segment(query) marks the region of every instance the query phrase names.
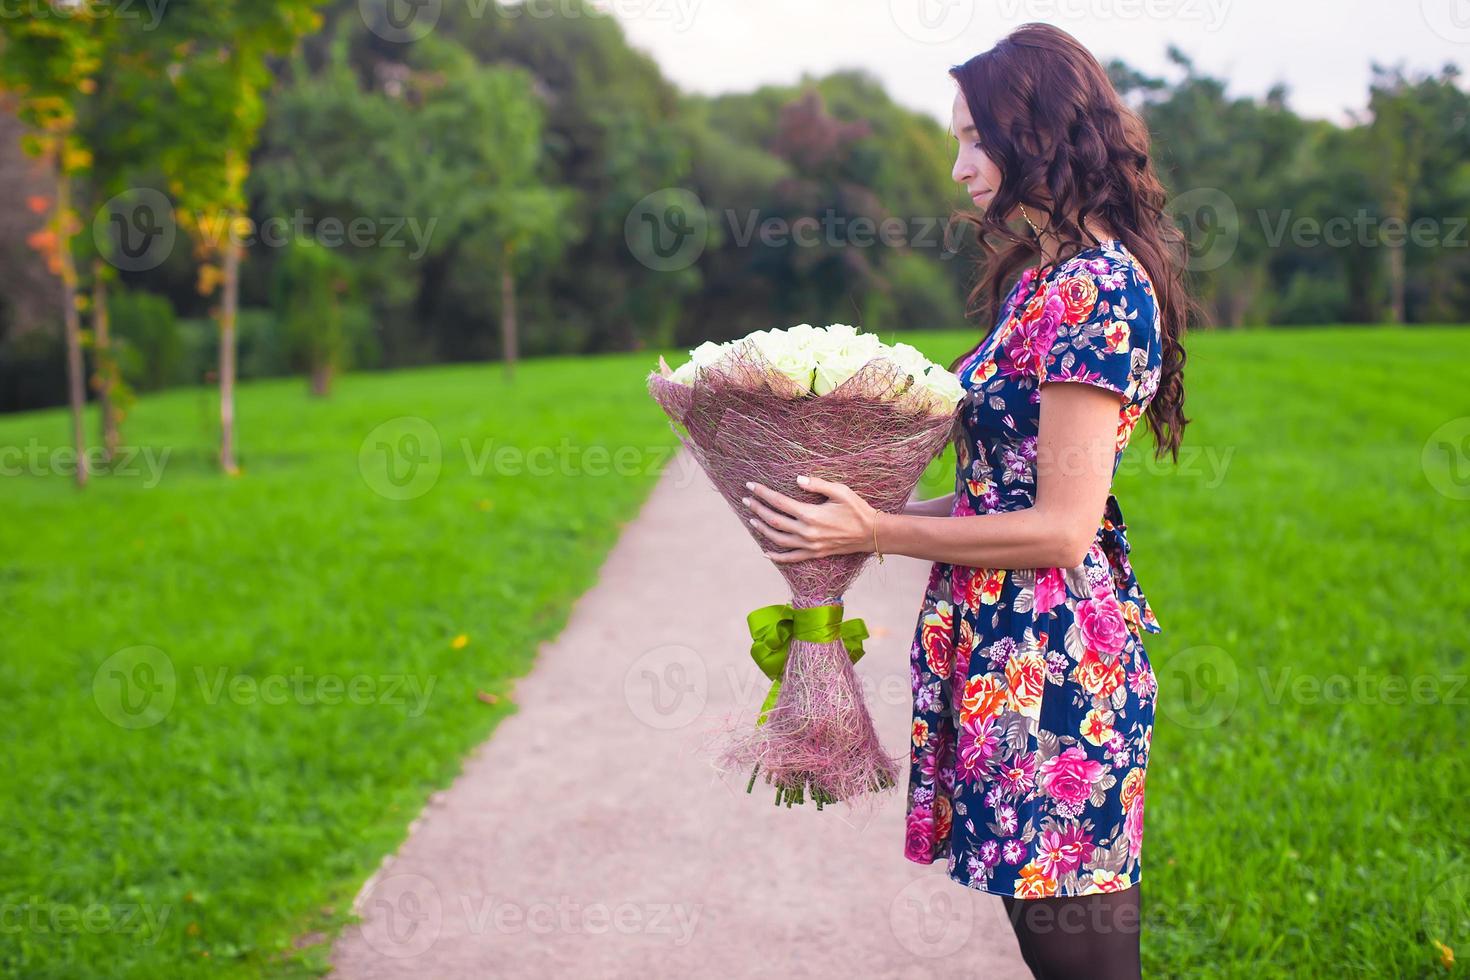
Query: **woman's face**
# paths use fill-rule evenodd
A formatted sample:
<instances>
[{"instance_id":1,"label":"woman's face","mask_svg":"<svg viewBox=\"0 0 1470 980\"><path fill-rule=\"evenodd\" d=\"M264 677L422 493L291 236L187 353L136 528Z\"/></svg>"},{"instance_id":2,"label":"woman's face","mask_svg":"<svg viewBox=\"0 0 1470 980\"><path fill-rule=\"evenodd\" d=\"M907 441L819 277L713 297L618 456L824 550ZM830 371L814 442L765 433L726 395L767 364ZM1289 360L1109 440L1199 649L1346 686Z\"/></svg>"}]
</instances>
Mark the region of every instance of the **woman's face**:
<instances>
[{"instance_id":1,"label":"woman's face","mask_svg":"<svg viewBox=\"0 0 1470 980\"><path fill-rule=\"evenodd\" d=\"M958 146L956 159L952 174L953 179L967 188L972 200L980 210L984 210L998 188L1001 180L1000 170L981 147L978 134L962 92L956 90L952 108L951 134L957 141Z\"/></svg>"}]
</instances>

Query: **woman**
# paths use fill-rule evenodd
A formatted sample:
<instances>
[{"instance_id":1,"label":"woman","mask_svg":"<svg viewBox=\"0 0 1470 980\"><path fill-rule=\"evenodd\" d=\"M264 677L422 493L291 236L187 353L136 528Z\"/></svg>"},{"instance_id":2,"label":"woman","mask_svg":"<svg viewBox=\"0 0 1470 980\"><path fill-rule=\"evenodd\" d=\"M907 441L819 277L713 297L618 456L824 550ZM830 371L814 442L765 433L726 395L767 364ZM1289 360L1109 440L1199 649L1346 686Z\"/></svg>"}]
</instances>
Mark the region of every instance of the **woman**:
<instances>
[{"instance_id":1,"label":"woman","mask_svg":"<svg viewBox=\"0 0 1470 980\"><path fill-rule=\"evenodd\" d=\"M957 82L951 126L959 147L952 175L969 193L979 213L962 216L980 230L984 275L969 299L988 298L996 327L953 365L969 395L957 418L955 493L909 504L901 515L878 512L843 484L812 477L800 482L829 499L810 506L757 484L749 501L756 525L781 550L767 553L776 563L860 551L902 554L933 561L910 651L914 701L905 856L921 864L945 859L949 876L967 887L1003 896L1024 957L1037 976L1137 977L1145 777L1151 744L1156 685L1142 635L1161 630L1129 563L1125 526L1110 484L1137 421L1146 416L1159 456L1177 453L1184 427L1181 334L1197 308L1183 288L1183 237L1162 212L1165 194L1150 164L1147 128L1122 102L1097 60L1065 32L1046 25L1026 25L949 73ZM1000 285L1025 266L1002 302Z\"/></svg>"}]
</instances>

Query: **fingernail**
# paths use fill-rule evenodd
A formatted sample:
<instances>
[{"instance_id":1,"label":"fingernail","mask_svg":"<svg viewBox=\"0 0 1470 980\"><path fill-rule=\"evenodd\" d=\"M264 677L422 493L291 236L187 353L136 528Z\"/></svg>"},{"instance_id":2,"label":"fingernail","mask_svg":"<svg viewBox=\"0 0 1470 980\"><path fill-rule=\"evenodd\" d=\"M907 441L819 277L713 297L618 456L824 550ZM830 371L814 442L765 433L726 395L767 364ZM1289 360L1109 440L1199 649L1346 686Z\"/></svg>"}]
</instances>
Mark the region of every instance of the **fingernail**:
<instances>
[{"instance_id":1,"label":"fingernail","mask_svg":"<svg viewBox=\"0 0 1470 980\"><path fill-rule=\"evenodd\" d=\"M797 482L804 485L809 482L809 478L804 475L797 477Z\"/></svg>"},{"instance_id":2,"label":"fingernail","mask_svg":"<svg viewBox=\"0 0 1470 980\"><path fill-rule=\"evenodd\" d=\"M748 482L745 484L748 490L754 490L754 482Z\"/></svg>"}]
</instances>

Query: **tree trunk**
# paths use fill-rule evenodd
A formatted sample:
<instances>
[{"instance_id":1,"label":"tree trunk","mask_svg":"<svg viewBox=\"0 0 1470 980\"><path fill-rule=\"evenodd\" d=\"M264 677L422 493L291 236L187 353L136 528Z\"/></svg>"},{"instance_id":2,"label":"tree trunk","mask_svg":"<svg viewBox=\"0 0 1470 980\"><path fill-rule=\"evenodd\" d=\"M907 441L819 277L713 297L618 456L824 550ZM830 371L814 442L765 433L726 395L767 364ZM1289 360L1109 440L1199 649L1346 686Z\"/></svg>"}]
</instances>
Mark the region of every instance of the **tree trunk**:
<instances>
[{"instance_id":1,"label":"tree trunk","mask_svg":"<svg viewBox=\"0 0 1470 980\"><path fill-rule=\"evenodd\" d=\"M232 236L227 236L223 257L223 294L220 309L219 375L221 432L220 453L220 465L228 475L237 475L239 471L234 452L235 432L234 428L235 332L238 298L240 252L241 246Z\"/></svg>"},{"instance_id":2,"label":"tree trunk","mask_svg":"<svg viewBox=\"0 0 1470 980\"><path fill-rule=\"evenodd\" d=\"M513 248L508 244L504 247L501 271L501 327L504 368L507 381L513 378L514 365L518 357L518 327L516 318L515 285L512 270Z\"/></svg>"},{"instance_id":3,"label":"tree trunk","mask_svg":"<svg viewBox=\"0 0 1470 980\"><path fill-rule=\"evenodd\" d=\"M102 260L98 259L93 262L92 305L94 354L104 459L110 463L115 457L119 442L119 432L116 406L113 398L117 379L117 365L110 341L110 327L106 281L103 275Z\"/></svg>"},{"instance_id":4,"label":"tree trunk","mask_svg":"<svg viewBox=\"0 0 1470 980\"><path fill-rule=\"evenodd\" d=\"M70 234L64 230L58 235L57 253L60 264L63 290L63 318L67 361L68 391L73 433L73 441L76 454L75 480L77 487L84 487L88 481L88 471L83 414L86 399L84 365L81 347L81 333L76 270L71 247ZM64 222L71 207L71 178L63 173L57 173L57 213Z\"/></svg>"},{"instance_id":5,"label":"tree trunk","mask_svg":"<svg viewBox=\"0 0 1470 980\"><path fill-rule=\"evenodd\" d=\"M1400 325L1406 321L1405 299L1406 285L1406 267L1405 242L1400 237L1396 244L1386 245L1389 298L1388 303L1388 323ZM1396 182L1389 196L1386 219L1398 219L1406 226L1409 209L1409 188L1405 182Z\"/></svg>"},{"instance_id":6,"label":"tree trunk","mask_svg":"<svg viewBox=\"0 0 1470 980\"><path fill-rule=\"evenodd\" d=\"M330 394L331 383L333 376L333 367L330 361L325 360L312 364L309 377L310 381L309 390L311 395L315 397L325 397Z\"/></svg>"},{"instance_id":7,"label":"tree trunk","mask_svg":"<svg viewBox=\"0 0 1470 980\"><path fill-rule=\"evenodd\" d=\"M1387 261L1389 285L1388 323L1396 325L1405 323L1405 259L1403 245L1387 246Z\"/></svg>"}]
</instances>

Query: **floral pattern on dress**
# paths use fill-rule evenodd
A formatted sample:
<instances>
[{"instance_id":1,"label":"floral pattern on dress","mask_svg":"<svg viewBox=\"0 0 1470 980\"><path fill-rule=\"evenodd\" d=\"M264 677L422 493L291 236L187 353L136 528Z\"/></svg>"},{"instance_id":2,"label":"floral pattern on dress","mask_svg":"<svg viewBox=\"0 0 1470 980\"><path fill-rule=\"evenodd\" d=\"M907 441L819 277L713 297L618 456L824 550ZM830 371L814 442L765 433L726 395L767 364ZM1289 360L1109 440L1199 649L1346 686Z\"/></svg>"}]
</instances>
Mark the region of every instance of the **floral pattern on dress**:
<instances>
[{"instance_id":1,"label":"floral pattern on dress","mask_svg":"<svg viewBox=\"0 0 1470 980\"><path fill-rule=\"evenodd\" d=\"M945 859L949 876L966 887L1024 899L1123 890L1140 880L1146 771L1153 729L1157 683L1142 638L1161 629L1131 567L1125 526L1116 498L1109 493L1094 543L1075 568L989 569L933 562L911 645L912 727L904 857L921 864ZM992 333L958 368L968 398L960 406L966 438L959 444L953 517L1022 509L1033 505L1041 386L1052 381L1083 382L1120 394L1114 475L1134 428L1157 390L1161 373L1160 323L1153 288L1143 267L1118 240L1106 240L1053 267L1030 267L1010 291Z\"/></svg>"}]
</instances>

